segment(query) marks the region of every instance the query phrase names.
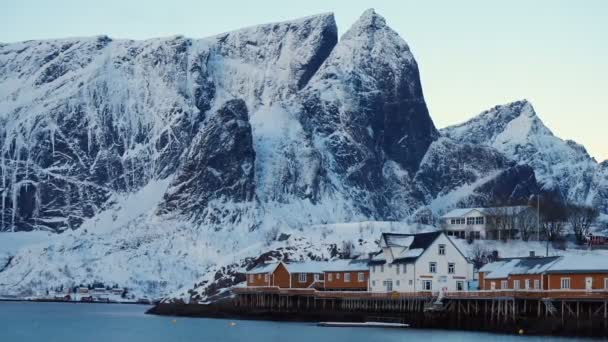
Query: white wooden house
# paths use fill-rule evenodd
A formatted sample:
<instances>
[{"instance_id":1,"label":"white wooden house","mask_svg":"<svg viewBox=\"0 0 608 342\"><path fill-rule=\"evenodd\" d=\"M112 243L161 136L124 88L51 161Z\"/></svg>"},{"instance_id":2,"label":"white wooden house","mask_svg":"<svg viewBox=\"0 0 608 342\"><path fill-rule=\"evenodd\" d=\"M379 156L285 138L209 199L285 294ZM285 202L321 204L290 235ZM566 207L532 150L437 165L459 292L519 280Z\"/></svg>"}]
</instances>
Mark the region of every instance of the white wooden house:
<instances>
[{"instance_id":1,"label":"white wooden house","mask_svg":"<svg viewBox=\"0 0 608 342\"><path fill-rule=\"evenodd\" d=\"M441 224L447 235L453 237L464 239L494 239L513 238L517 237L520 232L522 225L527 224L527 229L535 231L530 233L530 239L537 238L536 228L536 214L533 209L527 206L506 206L504 207L476 208L466 208L454 209L442 216L441 217Z\"/></svg>"},{"instance_id":2,"label":"white wooden house","mask_svg":"<svg viewBox=\"0 0 608 342\"><path fill-rule=\"evenodd\" d=\"M398 234L386 233L382 234L380 241L381 252L374 256L370 261L370 277L369 288L371 292L419 292L423 291L440 292L467 291L467 282L473 278L473 266L459 249L445 233L439 231L435 232L416 234Z\"/></svg>"}]
</instances>

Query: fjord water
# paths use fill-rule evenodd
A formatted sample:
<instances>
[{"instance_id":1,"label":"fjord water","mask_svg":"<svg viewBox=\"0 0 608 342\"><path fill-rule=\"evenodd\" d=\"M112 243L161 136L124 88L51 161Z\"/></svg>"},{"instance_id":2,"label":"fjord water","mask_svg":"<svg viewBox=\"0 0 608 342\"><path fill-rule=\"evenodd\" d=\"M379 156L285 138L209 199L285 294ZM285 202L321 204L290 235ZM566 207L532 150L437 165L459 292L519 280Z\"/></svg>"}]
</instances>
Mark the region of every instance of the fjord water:
<instances>
[{"instance_id":1,"label":"fjord water","mask_svg":"<svg viewBox=\"0 0 608 342\"><path fill-rule=\"evenodd\" d=\"M53 342L57 341L66 342L120 342L124 341L167 342L233 342L237 341L258 342L272 342L277 341L303 342L346 341L351 342L390 341L461 342L491 341L504 342L577 341L578 339L543 337L526 337L490 334L471 332L401 329L361 328L333 328L319 327L309 323L292 323L257 321L234 321L219 319L185 318L163 317L143 314L150 307L138 305L10 302L0 302L0 342L42 341Z\"/></svg>"}]
</instances>

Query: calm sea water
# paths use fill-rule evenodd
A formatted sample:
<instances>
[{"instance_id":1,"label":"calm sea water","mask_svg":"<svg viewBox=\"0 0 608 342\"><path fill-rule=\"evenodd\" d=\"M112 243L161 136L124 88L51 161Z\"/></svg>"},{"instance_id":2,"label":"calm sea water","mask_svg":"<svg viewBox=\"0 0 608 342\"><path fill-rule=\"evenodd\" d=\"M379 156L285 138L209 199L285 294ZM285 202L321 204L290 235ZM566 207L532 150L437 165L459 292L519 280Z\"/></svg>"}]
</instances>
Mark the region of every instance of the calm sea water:
<instances>
[{"instance_id":1,"label":"calm sea water","mask_svg":"<svg viewBox=\"0 0 608 342\"><path fill-rule=\"evenodd\" d=\"M167 342L231 342L236 341L259 342L322 342L326 341L337 342L344 341L353 342L432 341L451 342L506 342L577 341L577 339L508 336L469 332L398 329L364 328L327 328L305 323L282 323L258 321L233 321L237 324L231 327L230 320L190 318L178 318L143 315L148 306L109 304L79 304L0 302L0 342L38 341L59 342L120 342L124 341Z\"/></svg>"}]
</instances>

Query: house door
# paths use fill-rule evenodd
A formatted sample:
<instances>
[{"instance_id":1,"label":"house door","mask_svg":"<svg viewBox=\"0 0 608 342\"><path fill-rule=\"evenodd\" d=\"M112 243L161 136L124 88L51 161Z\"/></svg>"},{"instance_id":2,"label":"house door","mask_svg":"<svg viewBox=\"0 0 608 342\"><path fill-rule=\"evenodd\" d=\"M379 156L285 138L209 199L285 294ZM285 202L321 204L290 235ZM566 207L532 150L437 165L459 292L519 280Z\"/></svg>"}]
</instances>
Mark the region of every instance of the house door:
<instances>
[{"instance_id":1,"label":"house door","mask_svg":"<svg viewBox=\"0 0 608 342\"><path fill-rule=\"evenodd\" d=\"M593 278L591 277L586 277L585 280L585 289L589 291L592 290L593 282Z\"/></svg>"},{"instance_id":2,"label":"house door","mask_svg":"<svg viewBox=\"0 0 608 342\"><path fill-rule=\"evenodd\" d=\"M392 280L387 280L386 283L386 291L388 292L392 292L393 290L393 284Z\"/></svg>"}]
</instances>

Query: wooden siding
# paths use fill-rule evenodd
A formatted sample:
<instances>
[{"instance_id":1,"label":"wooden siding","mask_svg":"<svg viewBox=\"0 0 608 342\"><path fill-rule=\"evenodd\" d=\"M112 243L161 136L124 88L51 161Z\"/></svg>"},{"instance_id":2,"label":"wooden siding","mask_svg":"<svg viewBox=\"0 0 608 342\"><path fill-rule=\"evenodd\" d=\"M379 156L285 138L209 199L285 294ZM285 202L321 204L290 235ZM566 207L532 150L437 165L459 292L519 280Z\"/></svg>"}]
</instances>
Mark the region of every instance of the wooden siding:
<instances>
[{"instance_id":1,"label":"wooden siding","mask_svg":"<svg viewBox=\"0 0 608 342\"><path fill-rule=\"evenodd\" d=\"M275 269L273 273L269 273L247 274L247 286L253 287L270 286L277 286L281 288L290 288L289 278L289 274L285 266L281 262Z\"/></svg>"},{"instance_id":2,"label":"wooden siding","mask_svg":"<svg viewBox=\"0 0 608 342\"><path fill-rule=\"evenodd\" d=\"M369 271L351 271L347 272L324 272L325 286L326 290L368 290ZM350 274L350 281L345 281L345 274ZM363 280L360 282L358 277L359 273L363 273Z\"/></svg>"},{"instance_id":3,"label":"wooden siding","mask_svg":"<svg viewBox=\"0 0 608 342\"><path fill-rule=\"evenodd\" d=\"M608 278L608 273L580 273L572 274L568 273L560 274L556 273L552 273L548 275L548 280L549 290L561 290L561 278L570 278L570 290L586 290L586 278L589 277L593 278L592 285L592 290L608 290L605 287L605 278Z\"/></svg>"},{"instance_id":4,"label":"wooden siding","mask_svg":"<svg viewBox=\"0 0 608 342\"><path fill-rule=\"evenodd\" d=\"M291 276L291 288L307 288L311 286L309 285L312 285L314 281L314 275L318 273L302 273L306 275L306 281L304 282L300 282L300 275L301 273L293 273L289 276ZM319 280L323 280L323 274L321 273L317 275L319 275Z\"/></svg>"}]
</instances>

